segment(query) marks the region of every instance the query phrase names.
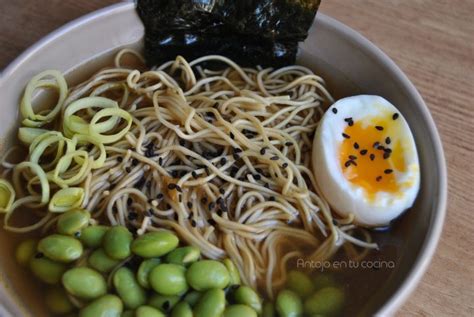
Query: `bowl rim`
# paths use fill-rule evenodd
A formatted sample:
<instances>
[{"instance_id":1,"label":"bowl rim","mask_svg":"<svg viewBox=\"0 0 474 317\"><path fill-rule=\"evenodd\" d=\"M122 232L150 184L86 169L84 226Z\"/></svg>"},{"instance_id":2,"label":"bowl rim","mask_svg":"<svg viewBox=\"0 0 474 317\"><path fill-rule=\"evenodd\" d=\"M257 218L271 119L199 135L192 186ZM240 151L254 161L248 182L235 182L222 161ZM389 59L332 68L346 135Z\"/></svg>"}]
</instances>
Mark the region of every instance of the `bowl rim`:
<instances>
[{"instance_id":1,"label":"bowl rim","mask_svg":"<svg viewBox=\"0 0 474 317\"><path fill-rule=\"evenodd\" d=\"M439 174L437 205L436 213L431 216L431 223L422 245L414 263L403 281L390 297L375 314L381 316L392 315L406 300L418 284L430 263L440 239L446 214L447 202L447 168L442 143L434 121L427 106L413 84L397 65L383 51L370 41L352 28L318 11L316 19L322 22L330 29L343 35L345 39L350 41L358 47L364 48L365 53L382 65L387 71L392 74L399 87L414 99L423 119L427 125L437 161L436 163ZM54 41L59 37L66 35L75 29L91 22L113 14L131 10L135 10L135 4L131 2L123 2L108 6L85 15L69 22L45 36L28 48L1 71L0 76L0 84L13 73L28 59L44 46ZM5 308L0 306L0 313Z\"/></svg>"}]
</instances>

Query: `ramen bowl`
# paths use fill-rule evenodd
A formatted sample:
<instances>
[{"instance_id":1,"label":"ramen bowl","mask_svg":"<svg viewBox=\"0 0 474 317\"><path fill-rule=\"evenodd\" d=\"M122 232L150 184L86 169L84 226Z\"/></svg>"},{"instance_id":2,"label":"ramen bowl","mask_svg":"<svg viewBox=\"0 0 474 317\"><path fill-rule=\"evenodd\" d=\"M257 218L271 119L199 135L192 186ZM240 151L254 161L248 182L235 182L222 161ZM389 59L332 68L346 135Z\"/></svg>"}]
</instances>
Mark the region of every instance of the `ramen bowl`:
<instances>
[{"instance_id":1,"label":"ramen bowl","mask_svg":"<svg viewBox=\"0 0 474 317\"><path fill-rule=\"evenodd\" d=\"M383 52L362 36L348 27L325 15L318 14L308 38L300 46L297 63L308 67L326 79L328 88L336 98L359 94L380 95L396 105L411 127L419 153L421 173L421 188L414 206L392 225L391 229L380 242L382 254L386 245L395 246L393 265L371 294L357 304L357 314L364 315L378 314L385 315L393 314L413 291L430 262L441 233L446 207L447 181L445 161L439 136L428 109L416 89L406 76ZM15 136L19 121L19 100L25 86L31 77L46 69L56 69L66 74L69 83L76 83L85 79L98 69L110 63L112 57L120 48L131 47L142 50L144 29L132 3L121 3L98 11L72 22L52 33L27 50L3 71L0 81L1 112L0 121L0 154L17 141ZM3 229L0 233L0 316L47 316L41 293L41 288L24 269L15 264L13 255L18 235L7 233Z\"/></svg>"}]
</instances>

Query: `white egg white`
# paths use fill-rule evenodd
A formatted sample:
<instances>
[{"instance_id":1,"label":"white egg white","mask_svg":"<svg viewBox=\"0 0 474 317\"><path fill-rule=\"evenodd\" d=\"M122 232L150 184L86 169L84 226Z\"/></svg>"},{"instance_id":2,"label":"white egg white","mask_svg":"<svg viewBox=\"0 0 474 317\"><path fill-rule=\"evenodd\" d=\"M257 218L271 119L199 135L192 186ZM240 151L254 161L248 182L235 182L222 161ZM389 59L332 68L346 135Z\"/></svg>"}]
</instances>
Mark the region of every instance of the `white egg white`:
<instances>
[{"instance_id":1,"label":"white egg white","mask_svg":"<svg viewBox=\"0 0 474 317\"><path fill-rule=\"evenodd\" d=\"M408 124L396 107L382 97L369 95L360 95L341 99L333 104L325 113L318 126L313 143L313 170L319 187L324 197L335 211L342 216L354 215L355 222L365 226L383 226L387 224L413 205L420 187L420 173L418 156L414 139ZM396 193L378 191L374 197L369 197L365 189L349 181L344 175L339 158L341 145L344 140L343 133L348 124L342 119L351 117L355 121L365 120L393 113L399 113L398 132L396 136L403 146L404 159L406 168L404 172L394 171L396 180L400 190ZM332 110L337 108L337 114Z\"/></svg>"}]
</instances>

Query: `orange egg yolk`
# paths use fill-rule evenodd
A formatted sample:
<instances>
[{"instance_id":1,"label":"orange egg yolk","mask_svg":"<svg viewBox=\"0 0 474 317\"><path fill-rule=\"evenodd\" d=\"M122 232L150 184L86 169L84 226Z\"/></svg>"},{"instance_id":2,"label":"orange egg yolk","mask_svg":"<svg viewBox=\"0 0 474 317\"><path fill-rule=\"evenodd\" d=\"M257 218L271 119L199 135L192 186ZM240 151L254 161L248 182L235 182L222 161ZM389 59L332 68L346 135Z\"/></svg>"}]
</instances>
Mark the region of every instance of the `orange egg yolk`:
<instances>
[{"instance_id":1,"label":"orange egg yolk","mask_svg":"<svg viewBox=\"0 0 474 317\"><path fill-rule=\"evenodd\" d=\"M352 118L344 118L347 126L342 134L344 138L340 150L340 164L344 174L345 178L354 184L364 188L369 198L374 198L375 194L380 191L394 193L399 192L399 185L396 178L395 171L403 172L406 169L402 144L399 140L395 140L394 135L389 135L396 133L399 127L397 122L390 116L386 118L373 118L369 123L353 121Z\"/></svg>"}]
</instances>

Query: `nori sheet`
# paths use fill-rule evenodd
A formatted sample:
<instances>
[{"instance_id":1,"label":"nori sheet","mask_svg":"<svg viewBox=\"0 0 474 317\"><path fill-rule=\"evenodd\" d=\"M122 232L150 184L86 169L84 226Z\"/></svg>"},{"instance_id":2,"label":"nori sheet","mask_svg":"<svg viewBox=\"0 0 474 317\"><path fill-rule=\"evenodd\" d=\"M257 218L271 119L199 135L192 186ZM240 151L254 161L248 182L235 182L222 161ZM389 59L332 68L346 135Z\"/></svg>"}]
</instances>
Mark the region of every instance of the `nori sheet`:
<instances>
[{"instance_id":1,"label":"nori sheet","mask_svg":"<svg viewBox=\"0 0 474 317\"><path fill-rule=\"evenodd\" d=\"M145 27L145 58L150 66L156 65L180 55L190 60L206 55L215 54L226 56L244 66L254 66L258 65L277 67L295 63L298 43L307 37L308 30L312 23L319 6L320 0L137 0L137 11Z\"/></svg>"}]
</instances>

